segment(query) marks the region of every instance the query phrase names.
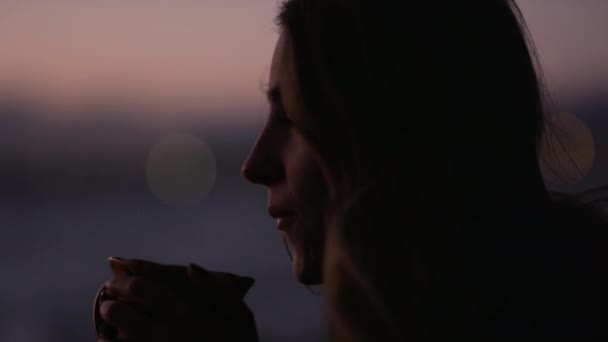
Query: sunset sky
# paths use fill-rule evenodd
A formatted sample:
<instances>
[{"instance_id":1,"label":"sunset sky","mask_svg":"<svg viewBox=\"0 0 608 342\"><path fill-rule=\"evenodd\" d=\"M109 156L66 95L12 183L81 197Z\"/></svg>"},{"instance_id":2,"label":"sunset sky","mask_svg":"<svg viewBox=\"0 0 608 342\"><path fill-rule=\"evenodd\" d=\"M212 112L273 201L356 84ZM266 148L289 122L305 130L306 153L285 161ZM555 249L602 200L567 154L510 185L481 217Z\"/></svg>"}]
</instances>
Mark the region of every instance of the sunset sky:
<instances>
[{"instance_id":1,"label":"sunset sky","mask_svg":"<svg viewBox=\"0 0 608 342\"><path fill-rule=\"evenodd\" d=\"M21 93L59 103L80 103L102 96L109 98L124 98L151 106L168 108L193 105L214 109L219 108L239 110L263 104L264 99L260 91L260 82L266 79L273 48L277 35L273 22L278 0L105 0L52 0L2 0L0 4L0 95ZM608 0L518 0L536 42L553 91L567 90L590 82L608 84Z\"/></svg>"}]
</instances>

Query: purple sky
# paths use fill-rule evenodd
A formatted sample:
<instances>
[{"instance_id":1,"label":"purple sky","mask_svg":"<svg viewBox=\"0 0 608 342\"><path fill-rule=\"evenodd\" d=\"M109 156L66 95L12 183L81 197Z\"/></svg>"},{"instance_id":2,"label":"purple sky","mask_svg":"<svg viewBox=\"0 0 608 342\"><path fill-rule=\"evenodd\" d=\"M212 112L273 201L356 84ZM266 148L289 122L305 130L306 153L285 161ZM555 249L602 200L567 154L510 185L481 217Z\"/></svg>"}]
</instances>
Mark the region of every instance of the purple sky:
<instances>
[{"instance_id":1,"label":"purple sky","mask_svg":"<svg viewBox=\"0 0 608 342\"><path fill-rule=\"evenodd\" d=\"M108 98L124 98L154 107L172 107L202 104L211 113L218 109L232 109L236 113L246 111L239 110L261 105L264 99L259 90L260 81L266 79L273 47L277 34L272 24L278 0L170 0L108 1L85 0L78 1L58 0L3 0L0 5L0 90L20 91L63 105L80 103L102 95ZM518 0L539 51L552 91L567 94L573 89L589 83L608 85L608 1L598 0Z\"/></svg>"}]
</instances>

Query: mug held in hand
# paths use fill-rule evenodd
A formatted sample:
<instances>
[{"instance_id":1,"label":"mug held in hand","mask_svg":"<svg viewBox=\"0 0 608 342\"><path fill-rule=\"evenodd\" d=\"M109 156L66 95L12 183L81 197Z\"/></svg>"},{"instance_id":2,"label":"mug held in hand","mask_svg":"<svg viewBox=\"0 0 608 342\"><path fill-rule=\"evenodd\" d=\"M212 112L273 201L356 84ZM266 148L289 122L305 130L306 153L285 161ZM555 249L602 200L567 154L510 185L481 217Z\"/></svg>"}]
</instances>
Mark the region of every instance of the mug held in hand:
<instances>
[{"instance_id":1,"label":"mug held in hand","mask_svg":"<svg viewBox=\"0 0 608 342\"><path fill-rule=\"evenodd\" d=\"M149 261L133 259L128 260L112 257L109 261L112 272L116 275L125 275L153 279L170 289L174 293L189 301L193 301L202 307L204 311L223 321L229 321L234 317L247 317L252 325L240 331L250 331L249 336L244 338L248 341L257 341L257 334L252 313L242 299L254 284L254 279L225 272L209 271L195 264L190 264L186 266L158 264ZM94 324L98 338L114 340L117 333L113 328L103 322L99 310L102 302L108 298L104 286L97 293L94 304Z\"/></svg>"}]
</instances>

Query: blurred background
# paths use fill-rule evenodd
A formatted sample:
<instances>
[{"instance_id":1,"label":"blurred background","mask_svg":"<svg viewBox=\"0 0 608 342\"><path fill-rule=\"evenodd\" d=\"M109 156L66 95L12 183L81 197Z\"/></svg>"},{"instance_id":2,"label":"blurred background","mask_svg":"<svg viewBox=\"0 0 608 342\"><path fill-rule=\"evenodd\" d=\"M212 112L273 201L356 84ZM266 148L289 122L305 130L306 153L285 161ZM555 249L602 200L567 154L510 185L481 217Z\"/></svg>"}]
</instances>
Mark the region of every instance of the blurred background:
<instances>
[{"instance_id":1,"label":"blurred background","mask_svg":"<svg viewBox=\"0 0 608 342\"><path fill-rule=\"evenodd\" d=\"M44 341L93 341L92 302L97 289L110 275L106 257L143 258L165 263L197 263L208 268L253 276L258 281L246 299L256 315L261 341L327 341L322 296L296 283L291 274L290 261L272 219L266 215L266 191L241 179L240 166L267 118L267 106L260 87L266 80L277 32L273 24L277 0L135 1L1 0L0 5L0 228L0 342ZM540 56L549 89L559 115L554 118L563 147L548 154L546 176L549 186L564 191L576 191L608 182L608 2L604 0L518 0ZM571 157L577 165L563 163ZM550 170L560 169L560 177Z\"/></svg>"}]
</instances>

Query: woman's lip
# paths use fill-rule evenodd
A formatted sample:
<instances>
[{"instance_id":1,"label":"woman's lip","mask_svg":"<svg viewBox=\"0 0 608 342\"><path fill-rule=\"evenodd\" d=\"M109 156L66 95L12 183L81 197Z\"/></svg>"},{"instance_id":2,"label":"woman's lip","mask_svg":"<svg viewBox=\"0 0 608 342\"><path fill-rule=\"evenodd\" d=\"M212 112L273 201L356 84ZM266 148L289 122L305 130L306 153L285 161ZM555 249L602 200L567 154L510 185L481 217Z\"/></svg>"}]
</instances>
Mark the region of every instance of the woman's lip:
<instances>
[{"instance_id":1,"label":"woman's lip","mask_svg":"<svg viewBox=\"0 0 608 342\"><path fill-rule=\"evenodd\" d=\"M295 216L284 216L277 219L277 226L279 230L286 230L287 227L292 224L295 218Z\"/></svg>"}]
</instances>

